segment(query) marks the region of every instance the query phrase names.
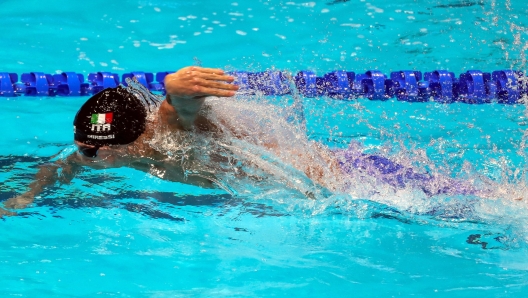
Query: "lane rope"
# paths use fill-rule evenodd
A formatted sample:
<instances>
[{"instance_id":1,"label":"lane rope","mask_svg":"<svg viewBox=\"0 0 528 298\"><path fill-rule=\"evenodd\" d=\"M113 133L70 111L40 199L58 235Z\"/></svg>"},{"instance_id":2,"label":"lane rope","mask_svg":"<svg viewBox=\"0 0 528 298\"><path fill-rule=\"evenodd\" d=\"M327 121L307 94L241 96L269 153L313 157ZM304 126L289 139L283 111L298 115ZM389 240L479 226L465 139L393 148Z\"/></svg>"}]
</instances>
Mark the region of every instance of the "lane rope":
<instances>
[{"instance_id":1,"label":"lane rope","mask_svg":"<svg viewBox=\"0 0 528 298\"><path fill-rule=\"evenodd\" d=\"M523 72L514 70L498 70L490 73L477 70L469 70L456 77L454 73L446 70L436 70L422 74L422 71L405 70L391 72L389 77L377 70L371 70L361 73L343 70L337 70L318 77L314 71L304 70L294 75L288 72L280 71L249 72L243 71L235 71L228 73L236 77L235 83L241 86L239 92L246 94L260 94L277 96L289 94L295 91L308 98L325 96L345 100L360 98L375 100L387 100L393 97L400 101L417 102L435 101L441 103L463 102L470 104L479 104L495 102L506 104L515 104L528 93L528 79ZM171 71L153 73L138 71L120 74L108 72L98 72L90 73L85 81L84 75L73 72L65 72L53 75L41 72L24 73L19 77L17 73L0 72L0 97L27 96L87 96L95 94L107 88L113 88L120 84L126 85L126 78L135 77L137 81L153 92L165 94L164 79Z\"/></svg>"}]
</instances>

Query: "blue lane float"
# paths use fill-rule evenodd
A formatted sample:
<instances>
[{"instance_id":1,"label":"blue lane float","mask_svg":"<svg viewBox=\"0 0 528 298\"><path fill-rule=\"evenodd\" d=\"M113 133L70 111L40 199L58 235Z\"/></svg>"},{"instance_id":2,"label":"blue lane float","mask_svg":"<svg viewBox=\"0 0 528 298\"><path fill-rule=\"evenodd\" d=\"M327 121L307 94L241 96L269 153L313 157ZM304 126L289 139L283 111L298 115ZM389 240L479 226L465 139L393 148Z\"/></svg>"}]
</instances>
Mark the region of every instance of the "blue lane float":
<instances>
[{"instance_id":1,"label":"blue lane float","mask_svg":"<svg viewBox=\"0 0 528 298\"><path fill-rule=\"evenodd\" d=\"M397 99L401 101L418 102L426 101L426 90L424 90L424 86L419 86L419 81L421 80L422 76L421 72L417 71L399 71L397 72L392 72L390 76L393 84L392 88L395 95Z\"/></svg>"},{"instance_id":2,"label":"blue lane float","mask_svg":"<svg viewBox=\"0 0 528 298\"><path fill-rule=\"evenodd\" d=\"M379 71L373 70L375 71L367 71L362 79L359 84L362 90L354 93L359 95L362 94L367 98L371 100L386 100L395 96L392 87L392 81L388 80L384 74Z\"/></svg>"},{"instance_id":3,"label":"blue lane float","mask_svg":"<svg viewBox=\"0 0 528 298\"><path fill-rule=\"evenodd\" d=\"M436 102L446 103L450 103L454 101L453 91L454 83L456 81L455 76L453 72L449 72L445 70L436 70L431 72L426 72L424 76L426 81L428 82L431 94Z\"/></svg>"},{"instance_id":4,"label":"blue lane float","mask_svg":"<svg viewBox=\"0 0 528 298\"><path fill-rule=\"evenodd\" d=\"M29 73L23 73L21 77L21 82L26 86L24 91L24 95L31 96L51 96L55 95L52 88L50 88L50 84L53 80L51 75L40 72L33 72Z\"/></svg>"},{"instance_id":5,"label":"blue lane float","mask_svg":"<svg viewBox=\"0 0 528 298\"><path fill-rule=\"evenodd\" d=\"M96 73L90 73L88 77L88 82L89 80L91 94L95 94L107 88L115 88L120 82L118 74L113 74L109 72L98 72Z\"/></svg>"},{"instance_id":6,"label":"blue lane float","mask_svg":"<svg viewBox=\"0 0 528 298\"><path fill-rule=\"evenodd\" d=\"M526 89L521 87L526 87L526 83L525 80L519 80L522 74L523 73L511 70L503 70L501 71L494 71L492 74L492 79L496 81L497 85L497 97L500 102L509 104L516 103L522 92L526 93Z\"/></svg>"},{"instance_id":7,"label":"blue lane float","mask_svg":"<svg viewBox=\"0 0 528 298\"><path fill-rule=\"evenodd\" d=\"M73 72L64 72L62 73L53 75L53 82L52 86L56 88L56 94L63 96L78 96L89 95L88 91L90 86L89 84L84 82L84 76L81 74L77 74Z\"/></svg>"},{"instance_id":8,"label":"blue lane float","mask_svg":"<svg viewBox=\"0 0 528 298\"><path fill-rule=\"evenodd\" d=\"M18 75L14 73L0 72L0 96L6 96L10 97L15 96L17 95L15 83L16 84L18 80Z\"/></svg>"},{"instance_id":9,"label":"blue lane float","mask_svg":"<svg viewBox=\"0 0 528 298\"><path fill-rule=\"evenodd\" d=\"M514 104L528 94L528 81L523 72L512 70L500 70L489 73L478 70L469 70L457 77L454 73L446 70L435 70L423 73L420 71L410 70L392 71L389 77L377 70L369 70L364 73L359 73L343 70L337 70L318 76L313 71L303 70L294 75L288 72L270 70L262 72L235 71L228 73L236 77L235 81L240 87L239 92L246 94L259 94L277 96L289 94L296 90L300 94L309 98L325 96L343 100L362 98L373 100L384 100L395 98L400 101L415 102L425 102L432 101L440 103L462 102L469 104L482 104L494 102L506 104ZM66 72L52 75L41 72L24 73L19 77L17 73L0 72L0 97L29 96L82 96L95 94L106 88L115 87L120 84L126 85L126 79L134 77L140 83L153 92L165 94L164 78L172 71L153 73L139 71L134 71L120 75L109 72L96 72L88 74L86 82L84 75L73 72Z\"/></svg>"}]
</instances>

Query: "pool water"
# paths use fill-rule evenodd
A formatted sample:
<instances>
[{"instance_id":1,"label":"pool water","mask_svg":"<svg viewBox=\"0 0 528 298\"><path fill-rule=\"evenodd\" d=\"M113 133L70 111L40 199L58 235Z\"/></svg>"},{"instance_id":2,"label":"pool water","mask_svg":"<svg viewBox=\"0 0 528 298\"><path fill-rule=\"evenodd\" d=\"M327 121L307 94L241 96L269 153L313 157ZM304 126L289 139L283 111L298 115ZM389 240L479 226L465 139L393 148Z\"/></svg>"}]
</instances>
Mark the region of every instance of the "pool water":
<instances>
[{"instance_id":1,"label":"pool water","mask_svg":"<svg viewBox=\"0 0 528 298\"><path fill-rule=\"evenodd\" d=\"M479 105L368 101L364 99L341 101L327 98L303 99L307 136L332 148L346 148L350 142L358 143L365 152L386 155L391 159L493 186L498 196L486 199L473 196L425 196L414 191L396 192L381 182L374 193L365 197L346 193L332 193L313 201L279 183L279 175L269 174L269 181L261 185L237 184L234 193L171 182L128 168L83 171L71 184L48 188L30 207L0 221L0 292L1 296L86 297L96 295L126 297L231 296L354 296L363 297L414 296L464 297L482 295L504 298L528 293L527 250L528 205L518 197L528 193L526 177L526 109L524 104L511 105L491 104ZM9 0L0 3L0 23L4 29L1 38L0 72L75 71L86 75L91 72L164 71L197 64L207 66L257 71L273 68L295 72L307 68L322 74L339 68L360 72L376 68L384 72L408 69L427 71L445 68L458 74L470 69L489 71L511 68L525 70L527 5L521 1L380 1L197 1L122 1L118 3L57 1L50 3L26 0L22 10L19 2ZM23 192L39 166L52 160L53 155L72 148L71 122L86 97L21 97L0 99L0 118L4 123L0 145L0 202ZM296 100L294 96L271 98L257 96L248 101L257 108L261 100L283 107Z\"/></svg>"}]
</instances>

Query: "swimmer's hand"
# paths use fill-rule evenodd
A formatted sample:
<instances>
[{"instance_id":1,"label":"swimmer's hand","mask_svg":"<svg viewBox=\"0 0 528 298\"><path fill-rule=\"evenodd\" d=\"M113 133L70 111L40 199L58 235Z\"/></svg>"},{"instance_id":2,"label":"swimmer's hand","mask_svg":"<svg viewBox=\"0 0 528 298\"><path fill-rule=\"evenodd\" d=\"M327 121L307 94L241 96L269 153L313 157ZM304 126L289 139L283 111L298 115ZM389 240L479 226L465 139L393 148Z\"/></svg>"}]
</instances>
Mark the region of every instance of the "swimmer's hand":
<instances>
[{"instance_id":1,"label":"swimmer's hand","mask_svg":"<svg viewBox=\"0 0 528 298\"><path fill-rule=\"evenodd\" d=\"M226 84L234 82L234 77L226 75L223 70L219 69L205 68L195 66L183 68L176 72L166 76L164 81L167 94L172 98L188 99L197 98L208 96L229 97L234 95L239 88L236 84Z\"/></svg>"},{"instance_id":2,"label":"swimmer's hand","mask_svg":"<svg viewBox=\"0 0 528 298\"><path fill-rule=\"evenodd\" d=\"M238 85L228 84L234 81L234 77L226 75L223 70L219 69L203 68L194 66L192 67L186 67L176 72L165 77L165 86L167 94L167 100L162 103L159 112L162 120L174 129L189 130L194 126L201 108L204 103L206 96L230 97L234 95L235 91L239 89Z\"/></svg>"},{"instance_id":3,"label":"swimmer's hand","mask_svg":"<svg viewBox=\"0 0 528 298\"><path fill-rule=\"evenodd\" d=\"M23 209L25 208L34 201L34 196L30 191L19 196L11 198L4 202L4 207L10 209Z\"/></svg>"},{"instance_id":4,"label":"swimmer's hand","mask_svg":"<svg viewBox=\"0 0 528 298\"><path fill-rule=\"evenodd\" d=\"M12 216L17 214L14 212L9 211L2 208L0 208L0 218L2 218L4 216Z\"/></svg>"},{"instance_id":5,"label":"swimmer's hand","mask_svg":"<svg viewBox=\"0 0 528 298\"><path fill-rule=\"evenodd\" d=\"M34 195L30 193L26 193L19 196L11 198L4 202L4 207L8 209L22 209L26 207L33 202L34 198ZM17 214L16 212L13 212L0 207L0 218L4 216L13 216Z\"/></svg>"}]
</instances>

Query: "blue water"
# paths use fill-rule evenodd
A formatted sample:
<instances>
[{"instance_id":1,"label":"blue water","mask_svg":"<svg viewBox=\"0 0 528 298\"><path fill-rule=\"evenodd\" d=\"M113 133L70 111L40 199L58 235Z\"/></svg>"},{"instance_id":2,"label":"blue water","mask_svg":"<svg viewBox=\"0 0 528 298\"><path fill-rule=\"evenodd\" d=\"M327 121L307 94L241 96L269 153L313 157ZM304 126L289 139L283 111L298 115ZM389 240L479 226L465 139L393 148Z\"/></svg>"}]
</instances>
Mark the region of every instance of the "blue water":
<instances>
[{"instance_id":1,"label":"blue water","mask_svg":"<svg viewBox=\"0 0 528 298\"><path fill-rule=\"evenodd\" d=\"M362 297L413 296L468 297L479 295L506 297L527 294L528 207L519 197L526 193L525 105L408 103L396 101L339 101L324 99L303 99L309 137L333 148L345 148L352 140L360 144L365 152L382 154L417 167L436 167L450 176L490 183L498 190L491 200L470 196L425 196L412 192L393 192L383 183L377 185L378 194L363 195L339 193L312 201L280 184L280 177L269 174L269 185L237 185L238 195L171 182L131 169L86 170L68 185L57 185L44 191L32 206L0 221L0 295L5 296L75 297L108 296L128 297L229 296L355 296ZM25 1L23 6L14 0L0 3L1 46L0 71L17 72L43 71L47 72L74 71L86 74L95 71L164 71L197 64L228 69L261 70L272 68L293 71L310 68L321 74L338 68L360 72L374 68L386 72L403 69L429 70L446 69L459 73L472 68L487 71L506 68L525 69L526 21L527 5L521 1L398 1L397 5L380 1L362 1L207 1L178 3L167 1L121 1L118 5L95 0L88 3ZM0 98L0 118L4 124L0 144L0 202L23 192L39 165L49 162L51 156L72 146L71 123L84 98L17 98ZM286 106L293 98L255 98Z\"/></svg>"}]
</instances>

